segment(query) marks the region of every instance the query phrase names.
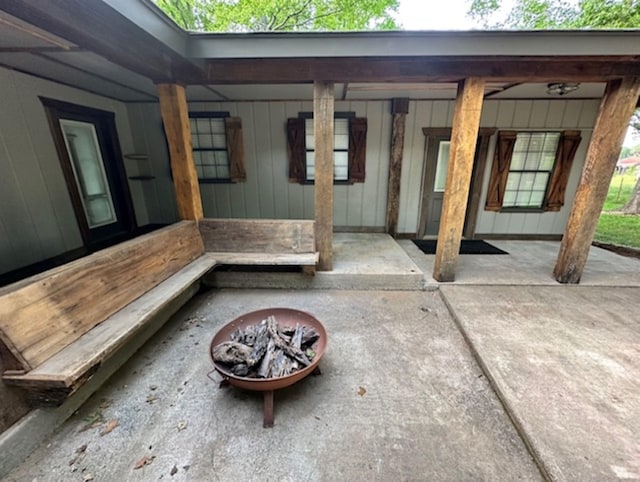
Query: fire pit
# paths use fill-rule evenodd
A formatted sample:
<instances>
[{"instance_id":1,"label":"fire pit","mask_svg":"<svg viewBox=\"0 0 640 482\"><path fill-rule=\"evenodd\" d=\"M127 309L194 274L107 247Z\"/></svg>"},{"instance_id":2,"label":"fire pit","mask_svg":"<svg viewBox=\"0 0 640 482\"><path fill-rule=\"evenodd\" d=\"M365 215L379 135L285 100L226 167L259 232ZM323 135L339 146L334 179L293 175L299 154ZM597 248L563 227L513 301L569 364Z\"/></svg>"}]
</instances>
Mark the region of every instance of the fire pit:
<instances>
[{"instance_id":1,"label":"fire pit","mask_svg":"<svg viewBox=\"0 0 640 482\"><path fill-rule=\"evenodd\" d=\"M318 365L327 347L327 336L325 328L320 321L308 313L294 309L284 308L268 308L245 314L235 319L224 326L216 333L211 342L210 349L211 358L215 369L230 385L247 390L264 392L264 404L263 427L272 427L274 418L273 411L273 394L275 390L287 387L304 378L318 369ZM314 355L308 366L303 367L286 376L267 378L253 378L237 375L231 372L229 367L213 359L214 348L224 342L228 342L237 331L256 326L270 317L274 317L281 328L293 329L297 326L305 326L314 330L320 336L311 346Z\"/></svg>"}]
</instances>

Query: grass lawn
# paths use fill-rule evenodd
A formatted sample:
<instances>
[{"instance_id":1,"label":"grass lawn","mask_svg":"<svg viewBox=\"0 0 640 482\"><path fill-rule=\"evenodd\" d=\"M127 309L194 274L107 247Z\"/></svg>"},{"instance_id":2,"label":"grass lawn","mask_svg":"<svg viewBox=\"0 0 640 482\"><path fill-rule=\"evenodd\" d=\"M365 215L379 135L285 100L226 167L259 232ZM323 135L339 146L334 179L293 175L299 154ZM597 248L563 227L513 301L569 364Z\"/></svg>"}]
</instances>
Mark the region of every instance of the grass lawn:
<instances>
[{"instance_id":1,"label":"grass lawn","mask_svg":"<svg viewBox=\"0 0 640 482\"><path fill-rule=\"evenodd\" d=\"M627 215L616 213L619 209L623 207L630 197L636 184L635 171L631 170L623 175L615 174L612 179L603 211L599 220L598 226L596 231L595 240L604 243L637 248L640 248L640 215Z\"/></svg>"}]
</instances>

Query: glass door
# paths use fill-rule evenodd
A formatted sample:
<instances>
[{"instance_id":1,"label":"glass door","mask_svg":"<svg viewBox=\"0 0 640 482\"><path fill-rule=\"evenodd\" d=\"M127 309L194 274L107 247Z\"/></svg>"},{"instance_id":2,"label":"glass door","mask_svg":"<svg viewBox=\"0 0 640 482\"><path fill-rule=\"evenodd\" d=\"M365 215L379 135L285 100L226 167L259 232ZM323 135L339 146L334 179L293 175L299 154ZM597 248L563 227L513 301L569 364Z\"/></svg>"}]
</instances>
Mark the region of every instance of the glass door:
<instances>
[{"instance_id":1,"label":"glass door","mask_svg":"<svg viewBox=\"0 0 640 482\"><path fill-rule=\"evenodd\" d=\"M125 240L134 236L135 228L135 218L125 170L120 149L113 113L50 99L41 98L47 114L61 165L80 231L85 245L89 251L94 251Z\"/></svg>"}]
</instances>

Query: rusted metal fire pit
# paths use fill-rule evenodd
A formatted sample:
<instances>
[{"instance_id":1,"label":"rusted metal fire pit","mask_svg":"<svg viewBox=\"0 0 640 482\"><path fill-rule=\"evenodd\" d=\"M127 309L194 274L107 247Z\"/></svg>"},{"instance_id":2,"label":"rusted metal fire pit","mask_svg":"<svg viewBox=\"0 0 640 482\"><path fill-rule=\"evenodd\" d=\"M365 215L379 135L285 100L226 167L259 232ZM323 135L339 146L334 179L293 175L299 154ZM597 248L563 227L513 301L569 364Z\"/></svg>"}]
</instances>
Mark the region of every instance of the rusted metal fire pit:
<instances>
[{"instance_id":1,"label":"rusted metal fire pit","mask_svg":"<svg viewBox=\"0 0 640 482\"><path fill-rule=\"evenodd\" d=\"M286 308L268 308L244 314L224 326L215 334L211 342L209 353L215 369L230 385L247 390L264 392L264 404L263 427L272 427L274 418L273 409L273 401L274 391L291 385L304 378L318 369L318 365L327 347L327 336L325 328L317 318L303 311ZM270 316L274 316L281 327L290 327L295 328L296 324L312 328L318 333L319 337L311 347L315 355L310 365L286 376L274 378L251 378L238 376L229 372L226 366L213 360L213 349L221 343L230 340L232 333L239 329L244 329L249 326L256 325Z\"/></svg>"}]
</instances>

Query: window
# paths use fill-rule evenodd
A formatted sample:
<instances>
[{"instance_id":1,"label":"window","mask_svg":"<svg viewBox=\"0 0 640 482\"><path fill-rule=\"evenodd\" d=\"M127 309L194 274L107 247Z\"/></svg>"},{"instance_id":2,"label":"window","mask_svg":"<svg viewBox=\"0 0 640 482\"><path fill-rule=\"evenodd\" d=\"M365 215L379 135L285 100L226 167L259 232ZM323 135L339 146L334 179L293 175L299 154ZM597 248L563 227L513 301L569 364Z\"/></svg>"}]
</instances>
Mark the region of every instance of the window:
<instances>
[{"instance_id":1,"label":"window","mask_svg":"<svg viewBox=\"0 0 640 482\"><path fill-rule=\"evenodd\" d=\"M554 164L560 136L560 132L521 132L517 134L507 180L502 207L507 208L529 208L538 209L542 208L547 187Z\"/></svg>"},{"instance_id":2,"label":"window","mask_svg":"<svg viewBox=\"0 0 640 482\"><path fill-rule=\"evenodd\" d=\"M564 205L564 195L573 160L581 139L579 131L549 132L526 132L500 131L497 139L485 210L495 211L510 210L558 211Z\"/></svg>"},{"instance_id":3,"label":"window","mask_svg":"<svg viewBox=\"0 0 640 482\"><path fill-rule=\"evenodd\" d=\"M349 134L349 118L334 118L334 181L349 181L348 170ZM312 118L306 118L305 123L306 181L313 181L315 177L315 156L314 127Z\"/></svg>"},{"instance_id":4,"label":"window","mask_svg":"<svg viewBox=\"0 0 640 482\"><path fill-rule=\"evenodd\" d=\"M434 183L434 192L445 192L446 178L448 169L448 165L450 153L450 149L451 141L441 141L439 142Z\"/></svg>"},{"instance_id":5,"label":"window","mask_svg":"<svg viewBox=\"0 0 640 482\"><path fill-rule=\"evenodd\" d=\"M244 161L241 123L239 118L229 117L229 113L225 112L189 112L193 157L198 177L200 182L241 182L246 180Z\"/></svg>"},{"instance_id":6,"label":"window","mask_svg":"<svg viewBox=\"0 0 640 482\"><path fill-rule=\"evenodd\" d=\"M354 113L335 113L334 126L334 181L338 183L347 183L364 182L365 174L365 162L367 121L363 118L356 118ZM297 182L302 184L313 183L315 178L315 145L312 113L301 113L298 118L287 119L287 132L289 163L289 177L291 182Z\"/></svg>"}]
</instances>

